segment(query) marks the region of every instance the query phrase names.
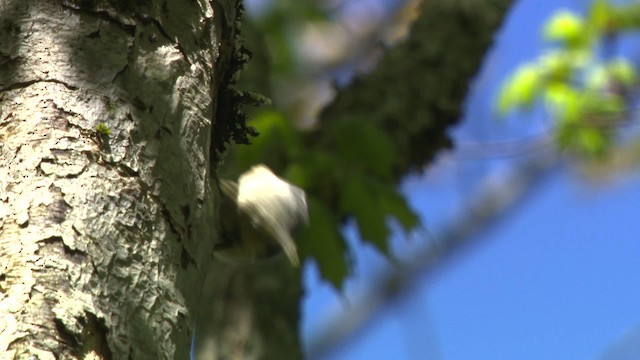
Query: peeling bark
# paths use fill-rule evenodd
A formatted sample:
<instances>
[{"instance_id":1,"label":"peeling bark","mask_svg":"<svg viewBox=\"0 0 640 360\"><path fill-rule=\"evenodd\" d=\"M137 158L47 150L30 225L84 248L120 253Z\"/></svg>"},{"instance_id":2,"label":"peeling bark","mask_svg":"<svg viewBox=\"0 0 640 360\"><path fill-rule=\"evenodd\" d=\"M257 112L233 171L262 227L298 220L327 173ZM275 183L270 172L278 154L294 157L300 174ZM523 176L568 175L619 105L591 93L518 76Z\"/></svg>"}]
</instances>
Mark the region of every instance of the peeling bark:
<instances>
[{"instance_id":1,"label":"peeling bark","mask_svg":"<svg viewBox=\"0 0 640 360\"><path fill-rule=\"evenodd\" d=\"M217 55L212 22L213 14L209 1L146 1L144 6L110 7L106 3L0 0L0 221L0 353L5 358L151 358L188 358L193 320L191 313L201 290L202 271L210 262L214 236L215 200L210 189L209 155L213 97L211 73ZM95 131L103 123L103 131Z\"/></svg>"}]
</instances>

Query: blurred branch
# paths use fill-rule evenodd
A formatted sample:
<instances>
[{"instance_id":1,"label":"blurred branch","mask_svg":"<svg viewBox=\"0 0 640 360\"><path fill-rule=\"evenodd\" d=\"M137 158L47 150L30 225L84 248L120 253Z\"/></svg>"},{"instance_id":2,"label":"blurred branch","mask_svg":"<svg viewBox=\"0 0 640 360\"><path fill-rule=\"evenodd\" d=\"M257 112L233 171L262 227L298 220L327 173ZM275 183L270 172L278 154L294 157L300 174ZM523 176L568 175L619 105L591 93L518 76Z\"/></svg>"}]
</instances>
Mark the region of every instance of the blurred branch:
<instances>
[{"instance_id":1,"label":"blurred branch","mask_svg":"<svg viewBox=\"0 0 640 360\"><path fill-rule=\"evenodd\" d=\"M632 360L640 358L640 326L636 326L628 332L617 341L609 346L597 360Z\"/></svg>"},{"instance_id":2,"label":"blurred branch","mask_svg":"<svg viewBox=\"0 0 640 360\"><path fill-rule=\"evenodd\" d=\"M484 187L459 218L451 222L439 238L429 240L426 248L404 264L397 264L395 271L383 278L367 292L362 294L355 301L349 301L349 311L345 314L340 314L326 324L314 339L309 343L307 357L311 359L320 359L343 342L363 329L384 306L412 288L415 279L433 276L436 272L461 253L483 240L488 240L479 235L502 219L535 190L545 177L560 165L558 154L549 147L532 156L521 164L516 166L500 180L491 182Z\"/></svg>"},{"instance_id":3,"label":"blurred branch","mask_svg":"<svg viewBox=\"0 0 640 360\"><path fill-rule=\"evenodd\" d=\"M477 73L486 52L493 43L495 32L501 24L512 0L457 0L453 1L423 1L420 10L420 14L411 26L410 33L407 39L388 49L372 71L355 77L348 85L338 90L335 100L323 110L320 117L320 126L306 137L306 142L312 144L325 138L325 134L336 124L355 120L370 123L382 129L394 144L397 154L393 169L394 178L399 179L410 170L422 168L429 163L437 153L452 146L447 130L457 123L461 117L470 81Z\"/></svg>"},{"instance_id":4,"label":"blurred branch","mask_svg":"<svg viewBox=\"0 0 640 360\"><path fill-rule=\"evenodd\" d=\"M554 146L553 131L546 130L541 133L526 137L507 140L486 142L488 141L472 142L456 141L456 158L464 160L470 159L472 160L484 158L502 158L520 156L547 149Z\"/></svg>"}]
</instances>

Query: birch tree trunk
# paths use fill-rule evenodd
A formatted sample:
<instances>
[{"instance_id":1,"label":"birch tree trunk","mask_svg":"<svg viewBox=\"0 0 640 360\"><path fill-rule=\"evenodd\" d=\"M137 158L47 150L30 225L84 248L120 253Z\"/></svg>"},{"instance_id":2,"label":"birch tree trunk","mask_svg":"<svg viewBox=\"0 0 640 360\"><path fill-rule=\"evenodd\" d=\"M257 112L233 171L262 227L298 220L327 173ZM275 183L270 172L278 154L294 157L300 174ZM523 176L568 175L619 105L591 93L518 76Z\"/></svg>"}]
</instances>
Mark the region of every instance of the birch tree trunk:
<instances>
[{"instance_id":1,"label":"birch tree trunk","mask_svg":"<svg viewBox=\"0 0 640 360\"><path fill-rule=\"evenodd\" d=\"M195 306L203 275L211 259L216 215L210 183L209 157L211 124L214 105L213 67L217 56L212 7L208 1L150 0L141 2L0 0L0 359L66 359L70 358L141 359L188 358L194 318L188 310Z\"/></svg>"},{"instance_id":2,"label":"birch tree trunk","mask_svg":"<svg viewBox=\"0 0 640 360\"><path fill-rule=\"evenodd\" d=\"M285 359L301 357L297 332L300 292L299 274L279 265L239 269L211 262L217 220L216 193L211 191L211 149L220 149L218 140L211 141L212 127L228 120L237 100L231 91L222 96L235 45L235 0L222 0L213 4L208 0L0 0L0 359L66 359L70 358L117 359L187 359L195 315L203 325L201 347L208 358L252 358ZM478 65L486 47L459 55ZM444 42L433 45L432 54L449 51L452 58L459 54ZM496 22L466 30L490 36ZM227 124L222 132L233 138L235 126ZM466 75L455 78L462 89L468 82ZM210 267L207 286L202 278ZM443 101L436 97L424 106ZM209 293L200 301L202 288Z\"/></svg>"}]
</instances>

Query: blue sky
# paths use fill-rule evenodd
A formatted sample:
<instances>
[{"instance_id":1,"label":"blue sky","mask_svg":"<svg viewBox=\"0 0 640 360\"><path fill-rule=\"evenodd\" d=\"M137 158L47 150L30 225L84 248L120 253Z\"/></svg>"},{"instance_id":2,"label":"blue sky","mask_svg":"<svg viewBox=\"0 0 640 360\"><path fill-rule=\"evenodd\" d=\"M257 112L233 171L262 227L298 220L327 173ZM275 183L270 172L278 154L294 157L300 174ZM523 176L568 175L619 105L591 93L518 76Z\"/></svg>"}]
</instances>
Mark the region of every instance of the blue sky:
<instances>
[{"instance_id":1,"label":"blue sky","mask_svg":"<svg viewBox=\"0 0 640 360\"><path fill-rule=\"evenodd\" d=\"M451 266L432 282L423 285L426 300L423 304L429 308L444 359L590 359L601 353L609 345L640 322L640 286L636 276L640 271L640 243L636 234L640 230L632 199L640 199L640 183L637 176L621 180L611 188L594 190L580 184L567 172L553 174L545 179L537 193L504 222L484 236L490 239Z\"/></svg>"},{"instance_id":2,"label":"blue sky","mask_svg":"<svg viewBox=\"0 0 640 360\"><path fill-rule=\"evenodd\" d=\"M595 359L609 346L640 325L640 287L638 283L640 244L637 236L640 226L632 203L640 199L640 179L638 175L621 178L607 188L594 188L580 183L570 172L558 172L547 177L533 196L503 221L486 233L481 243L451 263L434 277L418 280L408 294L386 306L365 329L325 358L335 359ZM427 190L417 198L430 197Z\"/></svg>"},{"instance_id":3,"label":"blue sky","mask_svg":"<svg viewBox=\"0 0 640 360\"><path fill-rule=\"evenodd\" d=\"M591 184L584 181L574 167L565 162L537 184L535 191L499 222L480 235L479 243L451 262L434 276L416 280L409 291L387 305L360 331L324 358L335 359L596 359L611 345L640 326L640 281L636 280L640 272L640 222L637 211L640 198L640 172L619 176L607 184ZM422 215L428 228L437 234L438 226L463 210L478 183L499 175L521 158L472 159L462 154L466 143L519 140L539 133L549 124L542 115L496 123L493 117L493 102L502 79L520 63L540 53L543 45L539 35L543 21L559 8L583 9L588 1L521 0L514 6L474 85L468 101L467 116L454 135L461 148L460 153L443 155L424 177L408 179L404 187L412 204ZM309 340L328 317L353 310L319 278L314 266L306 266L305 277L308 293L303 303L302 337ZM347 283L346 299L357 298L386 266L386 262L369 247L360 247L357 257L356 277ZM403 240L393 242L400 253L407 250Z\"/></svg>"}]
</instances>

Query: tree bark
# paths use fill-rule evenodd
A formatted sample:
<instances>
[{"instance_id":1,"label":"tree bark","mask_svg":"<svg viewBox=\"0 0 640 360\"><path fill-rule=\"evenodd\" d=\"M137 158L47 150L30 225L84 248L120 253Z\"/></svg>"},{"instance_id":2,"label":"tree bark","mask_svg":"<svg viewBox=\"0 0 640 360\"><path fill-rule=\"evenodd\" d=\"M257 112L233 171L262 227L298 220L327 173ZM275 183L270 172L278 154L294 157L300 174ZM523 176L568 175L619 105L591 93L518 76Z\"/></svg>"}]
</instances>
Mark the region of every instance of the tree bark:
<instances>
[{"instance_id":1,"label":"tree bark","mask_svg":"<svg viewBox=\"0 0 640 360\"><path fill-rule=\"evenodd\" d=\"M302 359L302 350L298 335L299 314L300 310L299 303L302 296L300 274L292 269L286 258L282 257L262 264L247 266L236 266L218 262L213 264L204 289L202 311L198 317L197 336L195 353L197 360L230 359Z\"/></svg>"},{"instance_id":2,"label":"tree bark","mask_svg":"<svg viewBox=\"0 0 640 360\"><path fill-rule=\"evenodd\" d=\"M217 216L210 184L209 155L213 102L212 77L216 51L212 9L208 1L146 1L138 5L123 2L0 0L0 193L0 353L3 358L90 358L137 359L188 358L194 318L188 310L195 307L204 272L210 262Z\"/></svg>"},{"instance_id":3,"label":"tree bark","mask_svg":"<svg viewBox=\"0 0 640 360\"><path fill-rule=\"evenodd\" d=\"M253 268L239 268L214 262L207 286L202 278L210 267L218 217L215 191L211 191L211 122L233 121L222 117L238 98L228 97L218 104L228 59L234 48L235 25L234 1L223 1L215 10L207 0L100 1L96 0L0 0L0 353L7 358L87 358L139 359L188 358L195 313L201 325L209 319L199 316L208 312L213 318L211 335L212 358L301 358L297 329L301 287L298 275L281 262ZM476 66L488 44L484 42L470 54L449 54L449 58L465 55ZM490 33L496 24L472 24L465 34ZM467 84L470 71L451 79L458 84ZM446 41L433 45L433 54L448 50ZM211 292L206 301L199 302L201 289ZM341 105L330 113L340 113Z\"/></svg>"}]
</instances>

